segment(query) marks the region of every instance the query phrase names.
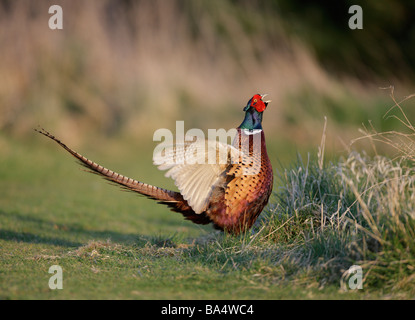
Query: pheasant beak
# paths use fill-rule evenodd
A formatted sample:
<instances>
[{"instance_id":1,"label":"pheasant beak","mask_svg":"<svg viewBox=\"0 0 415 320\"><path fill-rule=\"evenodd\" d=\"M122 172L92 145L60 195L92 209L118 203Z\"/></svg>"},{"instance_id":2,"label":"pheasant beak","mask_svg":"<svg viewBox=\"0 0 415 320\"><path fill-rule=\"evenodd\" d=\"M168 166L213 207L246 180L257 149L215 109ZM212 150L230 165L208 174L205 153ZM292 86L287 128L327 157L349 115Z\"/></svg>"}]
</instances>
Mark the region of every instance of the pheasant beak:
<instances>
[{"instance_id":1,"label":"pheasant beak","mask_svg":"<svg viewBox=\"0 0 415 320\"><path fill-rule=\"evenodd\" d=\"M265 104L266 106L273 100L267 100L262 102L266 103ZM261 94L261 99L262 99L268 95L269 94Z\"/></svg>"}]
</instances>

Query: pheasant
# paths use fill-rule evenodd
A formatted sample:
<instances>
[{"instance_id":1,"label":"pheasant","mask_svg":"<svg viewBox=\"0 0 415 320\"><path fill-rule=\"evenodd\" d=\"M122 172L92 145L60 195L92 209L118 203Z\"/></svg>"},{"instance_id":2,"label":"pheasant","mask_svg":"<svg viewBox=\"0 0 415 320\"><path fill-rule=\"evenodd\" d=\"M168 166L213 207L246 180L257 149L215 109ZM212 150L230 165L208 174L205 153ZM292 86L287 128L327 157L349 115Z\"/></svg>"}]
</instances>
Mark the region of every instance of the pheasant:
<instances>
[{"instance_id":1,"label":"pheasant","mask_svg":"<svg viewBox=\"0 0 415 320\"><path fill-rule=\"evenodd\" d=\"M237 129L231 146L217 141L187 142L166 147L163 151L154 154L153 161L160 170L167 170L166 176L173 179L180 192L171 191L144 183L127 177L110 170L90 160L70 148L50 133L43 129L34 130L53 140L66 150L91 172L97 174L110 181L130 191L136 192L167 206L173 211L180 213L187 219L197 224L206 224L213 223L214 228L236 235L250 229L268 202L273 186L273 173L271 163L267 154L262 122L263 113L270 101L263 101L265 95L255 94L248 102L244 108L245 114L244 120ZM213 157L214 161L205 161ZM193 162L188 160L193 157Z\"/></svg>"}]
</instances>

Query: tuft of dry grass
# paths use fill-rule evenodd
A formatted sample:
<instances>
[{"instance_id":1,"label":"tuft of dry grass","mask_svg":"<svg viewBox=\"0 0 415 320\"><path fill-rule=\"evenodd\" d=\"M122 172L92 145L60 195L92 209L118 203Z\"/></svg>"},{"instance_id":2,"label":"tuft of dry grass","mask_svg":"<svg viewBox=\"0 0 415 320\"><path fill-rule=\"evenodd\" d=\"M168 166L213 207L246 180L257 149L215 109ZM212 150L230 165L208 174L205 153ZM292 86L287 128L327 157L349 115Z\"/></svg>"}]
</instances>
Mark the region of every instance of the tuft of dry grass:
<instances>
[{"instance_id":1,"label":"tuft of dry grass","mask_svg":"<svg viewBox=\"0 0 415 320\"><path fill-rule=\"evenodd\" d=\"M298 163L293 169L285 169L280 176L280 186L276 193L275 201L262 218L262 222L255 237L271 245L285 244L288 250L283 256L300 267L294 269L296 274L305 268L310 271L308 277L318 277L320 284L337 282L347 274L348 268L352 265L358 265L362 267L364 275L364 287L372 289L376 288L395 293L399 292L414 293L415 246L413 240L415 236L415 170L409 160L413 154L405 153L398 158L394 159L379 155L370 157L363 152L351 151L344 157L335 162L325 163L323 157L325 128L317 158L309 158L305 164L299 157ZM373 135L365 138L373 139Z\"/></svg>"},{"instance_id":2,"label":"tuft of dry grass","mask_svg":"<svg viewBox=\"0 0 415 320\"><path fill-rule=\"evenodd\" d=\"M401 100L397 101L394 95L394 86L389 87L384 89L390 90L390 96L394 103L394 104L385 114L383 118L386 119L396 119L402 128L402 131L394 130L383 132L378 132L370 122L370 128L365 127L360 130L362 136L352 140L350 145L352 145L361 140L369 140L371 146L375 154L378 154L377 148L378 142L388 147L396 153L392 158L395 159L408 160L415 164L415 128L406 113L403 109L402 104L407 101L415 97L415 93L405 97ZM392 111L397 109L399 114L392 114Z\"/></svg>"}]
</instances>

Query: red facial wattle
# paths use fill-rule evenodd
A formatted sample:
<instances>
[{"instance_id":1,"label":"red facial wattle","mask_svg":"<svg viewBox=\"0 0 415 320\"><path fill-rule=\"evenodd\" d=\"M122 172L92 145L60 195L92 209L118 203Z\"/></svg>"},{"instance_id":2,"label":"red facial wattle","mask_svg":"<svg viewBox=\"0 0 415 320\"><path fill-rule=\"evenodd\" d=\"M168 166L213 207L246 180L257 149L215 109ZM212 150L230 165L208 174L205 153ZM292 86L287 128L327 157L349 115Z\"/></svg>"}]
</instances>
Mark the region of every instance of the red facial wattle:
<instances>
[{"instance_id":1,"label":"red facial wattle","mask_svg":"<svg viewBox=\"0 0 415 320\"><path fill-rule=\"evenodd\" d=\"M250 106L255 108L258 112L262 112L266 109L266 105L262 100L262 96L257 94L256 96L255 94L251 100L251 102Z\"/></svg>"}]
</instances>

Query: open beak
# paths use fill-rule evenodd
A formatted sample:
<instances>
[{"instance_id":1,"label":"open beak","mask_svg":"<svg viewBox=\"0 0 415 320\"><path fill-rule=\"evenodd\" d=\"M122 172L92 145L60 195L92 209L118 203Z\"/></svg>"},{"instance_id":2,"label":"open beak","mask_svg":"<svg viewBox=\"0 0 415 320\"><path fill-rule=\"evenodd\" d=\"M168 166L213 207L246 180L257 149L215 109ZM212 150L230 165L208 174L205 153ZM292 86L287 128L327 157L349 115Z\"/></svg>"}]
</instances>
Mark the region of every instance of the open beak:
<instances>
[{"instance_id":1,"label":"open beak","mask_svg":"<svg viewBox=\"0 0 415 320\"><path fill-rule=\"evenodd\" d=\"M267 101L263 101L266 105L266 106L273 100L265 100ZM262 99L268 95L269 94L261 94L261 99Z\"/></svg>"}]
</instances>

